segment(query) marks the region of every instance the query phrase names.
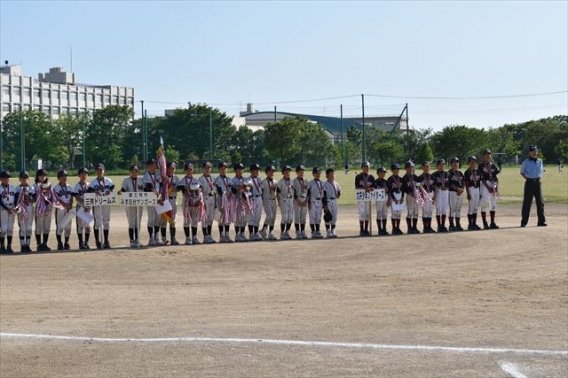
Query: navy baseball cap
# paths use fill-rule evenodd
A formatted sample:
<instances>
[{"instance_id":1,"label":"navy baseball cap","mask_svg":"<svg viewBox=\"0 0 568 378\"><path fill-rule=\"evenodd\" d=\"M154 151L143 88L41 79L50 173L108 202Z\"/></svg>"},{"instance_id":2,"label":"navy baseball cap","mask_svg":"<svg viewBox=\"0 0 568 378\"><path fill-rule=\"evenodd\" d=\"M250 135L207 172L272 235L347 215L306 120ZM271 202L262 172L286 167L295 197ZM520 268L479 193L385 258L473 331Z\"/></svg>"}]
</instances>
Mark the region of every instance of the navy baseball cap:
<instances>
[{"instance_id":1,"label":"navy baseball cap","mask_svg":"<svg viewBox=\"0 0 568 378\"><path fill-rule=\"evenodd\" d=\"M488 154L492 154L491 150L487 149L484 149L482 154L484 155Z\"/></svg>"},{"instance_id":2,"label":"navy baseball cap","mask_svg":"<svg viewBox=\"0 0 568 378\"><path fill-rule=\"evenodd\" d=\"M220 162L219 164L218 162L218 167L219 169L224 167L227 168L228 166L226 162Z\"/></svg>"},{"instance_id":3,"label":"navy baseball cap","mask_svg":"<svg viewBox=\"0 0 568 378\"><path fill-rule=\"evenodd\" d=\"M260 170L260 168L259 164L254 164L250 165L249 170L250 168L250 171Z\"/></svg>"},{"instance_id":4,"label":"navy baseball cap","mask_svg":"<svg viewBox=\"0 0 568 378\"><path fill-rule=\"evenodd\" d=\"M313 168L312 171L313 174L318 173L319 173L323 170L319 167L317 166Z\"/></svg>"},{"instance_id":5,"label":"navy baseball cap","mask_svg":"<svg viewBox=\"0 0 568 378\"><path fill-rule=\"evenodd\" d=\"M58 170L57 176L58 178L63 177L67 177L68 175L67 171L65 170L60 170L59 172Z\"/></svg>"},{"instance_id":6,"label":"navy baseball cap","mask_svg":"<svg viewBox=\"0 0 568 378\"><path fill-rule=\"evenodd\" d=\"M184 166L184 170L189 170L189 169L193 170L194 168L193 164L191 163L185 163Z\"/></svg>"},{"instance_id":7,"label":"navy baseball cap","mask_svg":"<svg viewBox=\"0 0 568 378\"><path fill-rule=\"evenodd\" d=\"M530 152L534 151L538 151L538 147L536 145L532 145L529 147L529 150Z\"/></svg>"},{"instance_id":8,"label":"navy baseball cap","mask_svg":"<svg viewBox=\"0 0 568 378\"><path fill-rule=\"evenodd\" d=\"M391 171L397 170L401 168L400 167L399 164L395 163L391 165Z\"/></svg>"},{"instance_id":9,"label":"navy baseball cap","mask_svg":"<svg viewBox=\"0 0 568 378\"><path fill-rule=\"evenodd\" d=\"M407 161L405 164L405 168L412 168L414 167L414 163L410 161Z\"/></svg>"},{"instance_id":10,"label":"navy baseball cap","mask_svg":"<svg viewBox=\"0 0 568 378\"><path fill-rule=\"evenodd\" d=\"M377 170L377 174L378 173L384 172L383 173L387 172L387 171L384 166L380 166Z\"/></svg>"},{"instance_id":11,"label":"navy baseball cap","mask_svg":"<svg viewBox=\"0 0 568 378\"><path fill-rule=\"evenodd\" d=\"M468 159L468 163L473 161L477 161L477 158L476 157L472 155L473 156L469 156Z\"/></svg>"},{"instance_id":12,"label":"navy baseball cap","mask_svg":"<svg viewBox=\"0 0 568 378\"><path fill-rule=\"evenodd\" d=\"M98 163L95 168L97 170L105 170L105 167L103 163Z\"/></svg>"},{"instance_id":13,"label":"navy baseball cap","mask_svg":"<svg viewBox=\"0 0 568 378\"><path fill-rule=\"evenodd\" d=\"M29 178L29 174L28 171L24 170L19 173L19 178Z\"/></svg>"},{"instance_id":14,"label":"navy baseball cap","mask_svg":"<svg viewBox=\"0 0 568 378\"><path fill-rule=\"evenodd\" d=\"M276 171L276 169L274 165L269 165L265 168L265 172L274 171Z\"/></svg>"},{"instance_id":15,"label":"navy baseball cap","mask_svg":"<svg viewBox=\"0 0 568 378\"><path fill-rule=\"evenodd\" d=\"M156 164L156 160L152 158L151 158L147 160L146 165Z\"/></svg>"},{"instance_id":16,"label":"navy baseball cap","mask_svg":"<svg viewBox=\"0 0 568 378\"><path fill-rule=\"evenodd\" d=\"M87 168L86 167L82 167L78 169L77 173L78 175L83 174L88 174L89 172Z\"/></svg>"},{"instance_id":17,"label":"navy baseball cap","mask_svg":"<svg viewBox=\"0 0 568 378\"><path fill-rule=\"evenodd\" d=\"M175 161L171 161L167 163L167 168L168 168L172 167L177 168L177 162Z\"/></svg>"},{"instance_id":18,"label":"navy baseball cap","mask_svg":"<svg viewBox=\"0 0 568 378\"><path fill-rule=\"evenodd\" d=\"M301 164L297 166L295 171L297 172L300 171L305 171L305 166L302 164Z\"/></svg>"},{"instance_id":19,"label":"navy baseball cap","mask_svg":"<svg viewBox=\"0 0 568 378\"><path fill-rule=\"evenodd\" d=\"M244 170L244 165L242 163L238 163L234 165L234 170Z\"/></svg>"},{"instance_id":20,"label":"navy baseball cap","mask_svg":"<svg viewBox=\"0 0 568 378\"><path fill-rule=\"evenodd\" d=\"M455 163L455 162L459 163L460 162L458 157L453 157L452 159L451 157L450 163Z\"/></svg>"},{"instance_id":21,"label":"navy baseball cap","mask_svg":"<svg viewBox=\"0 0 568 378\"><path fill-rule=\"evenodd\" d=\"M436 165L445 165L445 160L443 159L438 159L436 163Z\"/></svg>"},{"instance_id":22,"label":"navy baseball cap","mask_svg":"<svg viewBox=\"0 0 568 378\"><path fill-rule=\"evenodd\" d=\"M430 165L429 161L424 161L422 164L423 167L427 166L431 166Z\"/></svg>"},{"instance_id":23,"label":"navy baseball cap","mask_svg":"<svg viewBox=\"0 0 568 378\"><path fill-rule=\"evenodd\" d=\"M202 164L202 168L206 168L207 167L211 168L212 166L210 162L205 162Z\"/></svg>"},{"instance_id":24,"label":"navy baseball cap","mask_svg":"<svg viewBox=\"0 0 568 378\"><path fill-rule=\"evenodd\" d=\"M10 172L6 170L2 170L4 171L0 172L0 178L10 178L11 176Z\"/></svg>"},{"instance_id":25,"label":"navy baseball cap","mask_svg":"<svg viewBox=\"0 0 568 378\"><path fill-rule=\"evenodd\" d=\"M292 169L289 165L286 165L282 167L282 172L289 171L293 170Z\"/></svg>"},{"instance_id":26,"label":"navy baseball cap","mask_svg":"<svg viewBox=\"0 0 568 378\"><path fill-rule=\"evenodd\" d=\"M363 161L361 165L361 168L366 167L370 167L370 163L367 161Z\"/></svg>"},{"instance_id":27,"label":"navy baseball cap","mask_svg":"<svg viewBox=\"0 0 568 378\"><path fill-rule=\"evenodd\" d=\"M129 169L129 171L139 171L139 169L137 165L131 165Z\"/></svg>"}]
</instances>

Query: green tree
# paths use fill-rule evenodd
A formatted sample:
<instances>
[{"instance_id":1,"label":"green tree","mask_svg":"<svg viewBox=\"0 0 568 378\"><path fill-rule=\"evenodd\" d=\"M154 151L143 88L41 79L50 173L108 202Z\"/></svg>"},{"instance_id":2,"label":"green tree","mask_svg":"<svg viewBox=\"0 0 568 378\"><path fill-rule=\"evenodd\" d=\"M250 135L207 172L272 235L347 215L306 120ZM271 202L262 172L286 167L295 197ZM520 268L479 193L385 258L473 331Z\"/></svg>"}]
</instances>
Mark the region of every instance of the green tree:
<instances>
[{"instance_id":1,"label":"green tree","mask_svg":"<svg viewBox=\"0 0 568 378\"><path fill-rule=\"evenodd\" d=\"M298 118L287 117L280 121L270 123L265 126L265 143L268 154L272 159L280 161L283 164L295 162L301 150L300 144L302 136L302 122L298 122Z\"/></svg>"},{"instance_id":2,"label":"green tree","mask_svg":"<svg viewBox=\"0 0 568 378\"><path fill-rule=\"evenodd\" d=\"M454 125L446 127L441 131L434 134L431 138L431 144L435 153L436 157L445 158L457 157L462 161L466 161L468 156L473 155L479 155L483 149L487 147L487 132L483 129L472 128L462 125Z\"/></svg>"},{"instance_id":3,"label":"green tree","mask_svg":"<svg viewBox=\"0 0 568 378\"><path fill-rule=\"evenodd\" d=\"M90 114L70 113L68 114L62 114L55 122L55 128L54 132L61 145L61 157L66 157L65 165L70 168L72 168L82 163L82 140L83 120L86 124L90 122Z\"/></svg>"},{"instance_id":4,"label":"green tree","mask_svg":"<svg viewBox=\"0 0 568 378\"><path fill-rule=\"evenodd\" d=\"M174 145L167 145L166 150L165 148L164 154L166 158L166 161L171 162L169 161L174 161L178 162L180 159L180 152L176 149Z\"/></svg>"},{"instance_id":5,"label":"green tree","mask_svg":"<svg viewBox=\"0 0 568 378\"><path fill-rule=\"evenodd\" d=\"M434 156L433 151L428 142L424 142L420 147L420 149L416 155L415 154L416 159L415 163L418 165L422 164L425 161L432 163Z\"/></svg>"}]
</instances>

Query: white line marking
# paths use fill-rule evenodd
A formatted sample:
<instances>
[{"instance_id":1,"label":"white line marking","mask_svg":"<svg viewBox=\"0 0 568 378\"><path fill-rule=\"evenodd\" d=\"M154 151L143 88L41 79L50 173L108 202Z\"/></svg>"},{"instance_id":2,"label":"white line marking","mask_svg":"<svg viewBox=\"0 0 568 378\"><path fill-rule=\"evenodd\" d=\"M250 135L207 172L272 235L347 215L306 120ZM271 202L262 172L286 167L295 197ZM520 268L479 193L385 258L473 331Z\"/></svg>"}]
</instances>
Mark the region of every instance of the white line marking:
<instances>
[{"instance_id":1,"label":"white line marking","mask_svg":"<svg viewBox=\"0 0 568 378\"><path fill-rule=\"evenodd\" d=\"M528 377L520 372L515 364L506 362L500 363L500 365L503 371L504 371L514 378L528 378Z\"/></svg>"},{"instance_id":2,"label":"white line marking","mask_svg":"<svg viewBox=\"0 0 568 378\"><path fill-rule=\"evenodd\" d=\"M479 347L458 347L436 346L414 345L399 345L364 343L354 343L311 341L289 340L261 339L225 338L195 337L148 338L113 338L91 337L67 336L34 334L12 333L0 333L0 338L60 340L65 341L83 341L107 343L145 343L168 342L201 343L252 344L281 345L290 346L319 347L361 349L392 350L421 351L438 351L458 353L480 353L484 354L499 353L519 354L528 355L568 355L568 351L556 350L545 350Z\"/></svg>"}]
</instances>

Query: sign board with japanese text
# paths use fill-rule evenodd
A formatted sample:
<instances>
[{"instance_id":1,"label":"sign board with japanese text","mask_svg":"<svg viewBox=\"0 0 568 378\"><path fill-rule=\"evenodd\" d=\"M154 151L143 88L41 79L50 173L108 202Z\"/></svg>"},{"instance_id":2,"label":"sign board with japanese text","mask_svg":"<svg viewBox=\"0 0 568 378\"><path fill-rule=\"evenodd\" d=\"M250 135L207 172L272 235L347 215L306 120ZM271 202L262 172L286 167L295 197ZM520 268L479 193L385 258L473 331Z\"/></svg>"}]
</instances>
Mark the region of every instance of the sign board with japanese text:
<instances>
[{"instance_id":1,"label":"sign board with japanese text","mask_svg":"<svg viewBox=\"0 0 568 378\"><path fill-rule=\"evenodd\" d=\"M157 195L153 192L122 192L120 199L120 205L125 207L148 206L155 206L158 204L157 199Z\"/></svg>"},{"instance_id":2,"label":"sign board with japanese text","mask_svg":"<svg viewBox=\"0 0 568 378\"><path fill-rule=\"evenodd\" d=\"M376 189L372 191L368 192L367 192L363 189L356 189L355 192L356 201L366 201L364 202L371 201L377 201L382 202L387 201L387 197L386 193L384 189Z\"/></svg>"},{"instance_id":3,"label":"sign board with japanese text","mask_svg":"<svg viewBox=\"0 0 568 378\"><path fill-rule=\"evenodd\" d=\"M87 207L100 206L113 205L117 204L117 197L116 193L111 193L107 195L104 194L98 195L95 193L84 193L84 206Z\"/></svg>"}]
</instances>

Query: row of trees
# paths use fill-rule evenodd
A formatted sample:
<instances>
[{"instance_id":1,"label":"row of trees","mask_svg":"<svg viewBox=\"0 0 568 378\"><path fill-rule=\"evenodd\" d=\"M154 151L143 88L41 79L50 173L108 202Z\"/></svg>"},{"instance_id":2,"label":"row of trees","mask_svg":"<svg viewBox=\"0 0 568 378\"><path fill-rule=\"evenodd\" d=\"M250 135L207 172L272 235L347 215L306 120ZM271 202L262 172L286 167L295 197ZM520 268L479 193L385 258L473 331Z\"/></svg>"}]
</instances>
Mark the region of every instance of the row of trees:
<instances>
[{"instance_id":1,"label":"row of trees","mask_svg":"<svg viewBox=\"0 0 568 378\"><path fill-rule=\"evenodd\" d=\"M203 104L194 104L187 108L175 110L171 116L146 119L146 124L149 156L154 156L162 136L166 146L167 159L197 161L210 158L234 162L269 164L296 164L301 162L307 165L330 164L341 166L345 163L358 164L362 159L363 133L353 126L348 127L345 138L336 137L335 144L323 127L304 118L289 118L268 124L265 128L255 131L245 127L237 128L232 125L232 118L223 112ZM73 168L83 165L83 143L87 166L101 161L110 169L123 169L134 163L140 163L144 154L142 137L143 119L133 119L134 111L130 107L112 105L96 111L92 114L64 114L55 120L41 112L28 111L10 113L4 119L2 125L2 167L13 170L20 169L22 132L24 133L26 166L30 166L35 159L42 159L48 168L56 169L60 167ZM551 163L559 156L568 156L568 121L566 116L556 116L539 120L488 129L476 129L461 125L448 126L437 132L430 129L418 130L409 134L385 131L369 126L365 130L366 156L374 165L405 161L412 157L419 161L456 156L464 160L470 155L479 155L484 148L489 148L507 160L525 154L530 144L538 144L542 155ZM210 142L214 148L210 152Z\"/></svg>"}]
</instances>

